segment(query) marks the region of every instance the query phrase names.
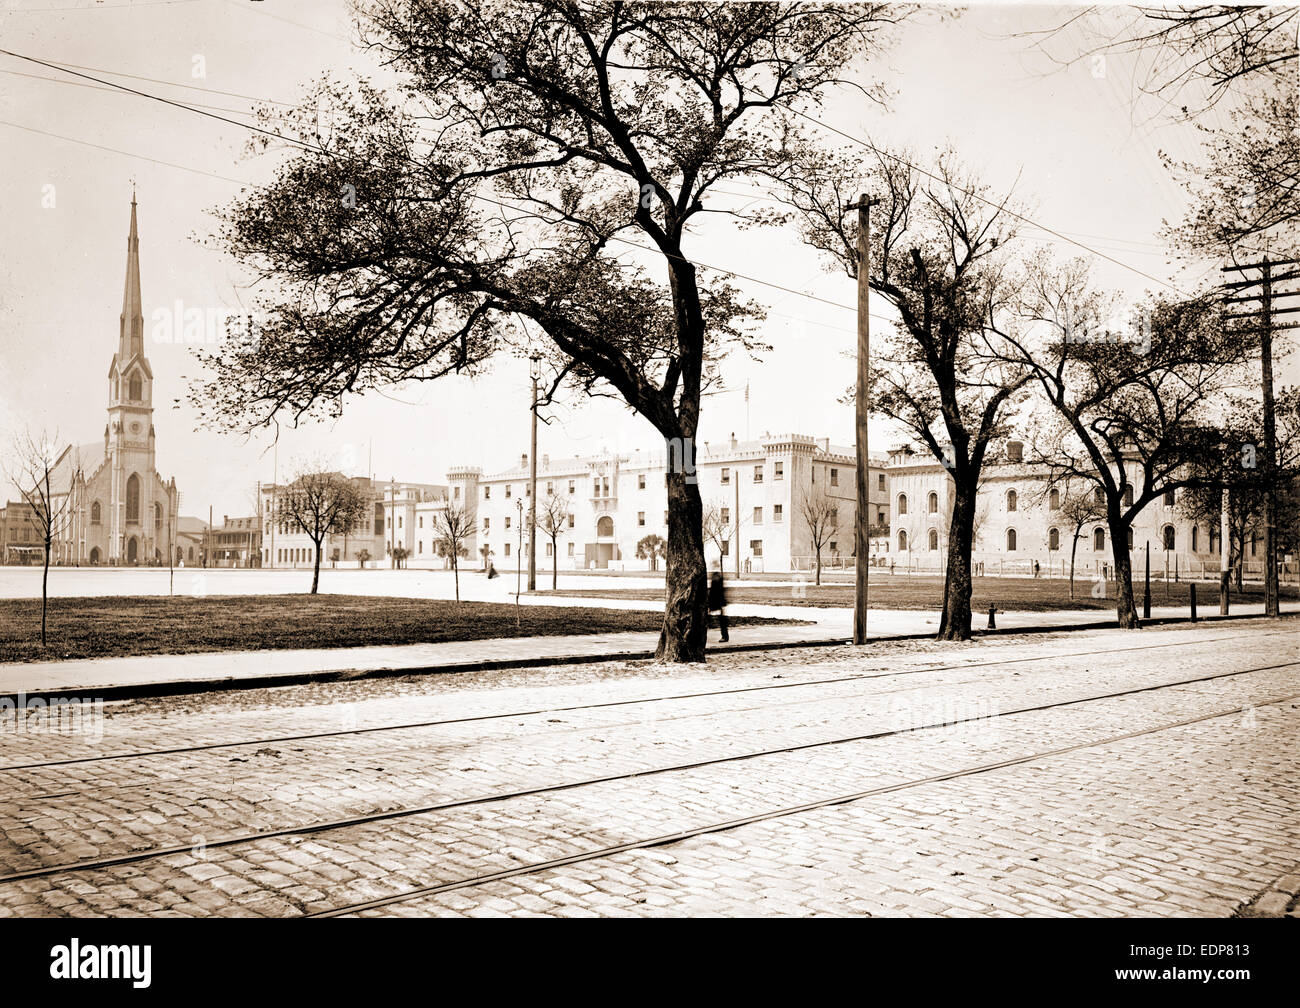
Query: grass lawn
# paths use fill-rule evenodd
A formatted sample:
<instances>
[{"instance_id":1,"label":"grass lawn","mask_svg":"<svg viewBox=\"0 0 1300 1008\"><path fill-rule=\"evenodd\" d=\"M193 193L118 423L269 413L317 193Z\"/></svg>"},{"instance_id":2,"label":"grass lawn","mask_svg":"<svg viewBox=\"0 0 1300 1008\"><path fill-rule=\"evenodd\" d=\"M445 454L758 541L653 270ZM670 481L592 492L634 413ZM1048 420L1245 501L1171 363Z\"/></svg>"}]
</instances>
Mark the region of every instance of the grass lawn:
<instances>
[{"instance_id":1,"label":"grass lawn","mask_svg":"<svg viewBox=\"0 0 1300 1008\"><path fill-rule=\"evenodd\" d=\"M1116 581L1107 582L1105 598L1092 597L1093 581L1076 577L1074 597L1070 597L1068 580L975 577L972 602L974 612L986 612L991 604L1001 611L1051 611L1067 609L1115 610ZM810 583L802 586L787 586L727 588L729 603L851 608L855 588L850 584L824 584L818 587ZM870 608L940 610L943 596L942 577L872 574L868 592ZM574 589L553 593L557 595L662 601L664 592L653 589L621 589L585 590ZM1185 582L1165 584L1152 581L1151 605L1189 605L1189 585ZM1198 608L1218 610L1218 585L1197 584ZM1263 586L1247 585L1244 593L1232 592L1232 602L1263 602ZM1135 596L1140 611L1143 590L1141 580L1134 582ZM1298 597L1294 586L1281 587L1282 599Z\"/></svg>"},{"instance_id":2,"label":"grass lawn","mask_svg":"<svg viewBox=\"0 0 1300 1008\"><path fill-rule=\"evenodd\" d=\"M516 607L509 604L334 595L290 595L189 597L91 597L50 599L47 648L40 648L40 600L0 600L0 661L5 662L210 651L338 647L444 642L523 636L550 636L622 631L658 631L663 617L652 611L530 605L519 607L520 626L516 631ZM751 618L733 621L739 624L789 624L790 620Z\"/></svg>"}]
</instances>

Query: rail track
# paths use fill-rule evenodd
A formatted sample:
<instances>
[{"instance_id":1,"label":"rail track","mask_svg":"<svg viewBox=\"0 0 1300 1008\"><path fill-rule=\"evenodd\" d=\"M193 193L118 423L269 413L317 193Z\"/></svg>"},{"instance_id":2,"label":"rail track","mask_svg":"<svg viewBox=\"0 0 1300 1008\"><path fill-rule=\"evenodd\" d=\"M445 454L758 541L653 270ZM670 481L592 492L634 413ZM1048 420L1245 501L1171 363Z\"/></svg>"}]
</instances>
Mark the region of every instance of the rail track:
<instances>
[{"instance_id":1,"label":"rail track","mask_svg":"<svg viewBox=\"0 0 1300 1008\"><path fill-rule=\"evenodd\" d=\"M892 672L876 672L784 683L778 683L560 706L531 708L524 710L294 734L288 734L155 749L108 753L43 761L0 765L0 772L27 770L179 755L217 750L410 730L527 717L735 695L806 688L928 673L1041 662L1208 644L1245 639L1256 640L1264 636L1291 635L1296 631L1280 630L1262 634L1236 635L1068 653L932 666Z\"/></svg>"},{"instance_id":2,"label":"rail track","mask_svg":"<svg viewBox=\"0 0 1300 1008\"><path fill-rule=\"evenodd\" d=\"M418 806L398 808L286 828L243 833L205 841L205 849L224 848L276 838L322 834L358 826L416 816L451 809L556 793L601 784L632 780L820 748L881 739L991 719L1069 707L1196 684L1300 666L1300 660L1205 675L982 714L755 751L624 773L606 775ZM799 805L659 837L653 837L583 855L509 870L517 875L641 847L657 846L692 836L735 828L741 825L938 781L985 771L1241 712L1241 706L1191 719L1009 760ZM0 886L53 875L108 869L192 851L193 844L180 844L32 868L0 875ZM511 876L493 872L470 880L429 887L411 893L307 916L334 915L474 884ZM1300 698L1298 693L1259 701L1258 706Z\"/></svg>"}]
</instances>

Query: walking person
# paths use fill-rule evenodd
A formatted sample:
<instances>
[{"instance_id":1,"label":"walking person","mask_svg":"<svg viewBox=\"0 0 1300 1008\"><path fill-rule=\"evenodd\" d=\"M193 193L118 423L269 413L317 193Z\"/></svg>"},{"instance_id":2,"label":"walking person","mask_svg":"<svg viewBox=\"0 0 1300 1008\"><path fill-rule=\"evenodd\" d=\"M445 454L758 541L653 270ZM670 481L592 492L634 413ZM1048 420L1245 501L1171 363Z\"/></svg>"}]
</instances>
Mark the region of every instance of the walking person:
<instances>
[{"instance_id":1,"label":"walking person","mask_svg":"<svg viewBox=\"0 0 1300 1008\"><path fill-rule=\"evenodd\" d=\"M720 641L724 643L729 641L728 622L725 610L726 604L726 596L721 565L720 561L714 568L708 589L707 602L708 612L717 612L720 631Z\"/></svg>"}]
</instances>

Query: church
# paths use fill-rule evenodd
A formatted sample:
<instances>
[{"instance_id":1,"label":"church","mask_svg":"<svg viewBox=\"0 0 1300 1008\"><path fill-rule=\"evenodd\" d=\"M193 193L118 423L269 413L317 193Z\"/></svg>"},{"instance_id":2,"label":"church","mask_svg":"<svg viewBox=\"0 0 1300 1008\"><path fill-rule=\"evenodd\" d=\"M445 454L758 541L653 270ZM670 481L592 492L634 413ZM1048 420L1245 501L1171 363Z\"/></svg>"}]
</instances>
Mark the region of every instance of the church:
<instances>
[{"instance_id":1,"label":"church","mask_svg":"<svg viewBox=\"0 0 1300 1008\"><path fill-rule=\"evenodd\" d=\"M174 479L165 481L156 470L153 414L154 378L145 352L136 199L132 195L123 300L117 348L108 369L107 421L101 441L64 447L51 474L51 487L55 513L61 517L52 563L127 566L167 564L169 544L176 542L179 496Z\"/></svg>"}]
</instances>

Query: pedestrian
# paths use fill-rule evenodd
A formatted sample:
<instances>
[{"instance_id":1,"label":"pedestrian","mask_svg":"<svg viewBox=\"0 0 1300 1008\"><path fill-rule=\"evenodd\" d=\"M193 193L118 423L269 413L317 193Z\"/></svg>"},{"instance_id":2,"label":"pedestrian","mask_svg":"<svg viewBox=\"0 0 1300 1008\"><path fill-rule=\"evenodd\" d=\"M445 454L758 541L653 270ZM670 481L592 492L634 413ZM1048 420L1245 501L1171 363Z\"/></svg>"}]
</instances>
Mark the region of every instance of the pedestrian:
<instances>
[{"instance_id":1,"label":"pedestrian","mask_svg":"<svg viewBox=\"0 0 1300 1008\"><path fill-rule=\"evenodd\" d=\"M715 565L708 589L707 604L708 612L717 612L720 631L720 641L724 643L729 641L728 622L725 610L726 604L726 596L721 566L720 562Z\"/></svg>"},{"instance_id":2,"label":"pedestrian","mask_svg":"<svg viewBox=\"0 0 1300 1008\"><path fill-rule=\"evenodd\" d=\"M889 563L889 568L891 576L895 573L895 561L892 557Z\"/></svg>"},{"instance_id":3,"label":"pedestrian","mask_svg":"<svg viewBox=\"0 0 1300 1008\"><path fill-rule=\"evenodd\" d=\"M1033 576L1036 580L1039 577L1040 567L1038 560L1033 560Z\"/></svg>"},{"instance_id":4,"label":"pedestrian","mask_svg":"<svg viewBox=\"0 0 1300 1008\"><path fill-rule=\"evenodd\" d=\"M488 560L487 579L490 580L500 576L491 560Z\"/></svg>"}]
</instances>

